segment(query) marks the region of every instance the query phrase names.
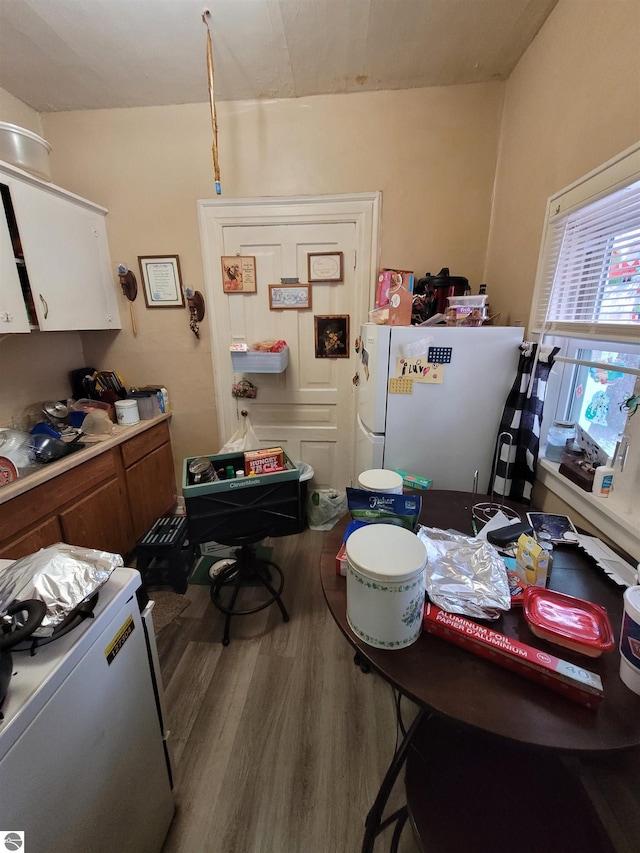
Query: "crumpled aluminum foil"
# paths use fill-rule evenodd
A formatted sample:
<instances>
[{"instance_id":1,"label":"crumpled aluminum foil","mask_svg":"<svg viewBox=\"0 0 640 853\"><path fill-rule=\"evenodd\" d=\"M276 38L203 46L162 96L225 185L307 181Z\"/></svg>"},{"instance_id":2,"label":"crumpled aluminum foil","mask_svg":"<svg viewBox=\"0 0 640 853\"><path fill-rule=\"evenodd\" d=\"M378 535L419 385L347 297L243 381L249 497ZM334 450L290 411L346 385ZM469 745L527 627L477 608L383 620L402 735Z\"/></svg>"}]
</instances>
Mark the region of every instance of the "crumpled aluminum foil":
<instances>
[{"instance_id":1,"label":"crumpled aluminum foil","mask_svg":"<svg viewBox=\"0 0 640 853\"><path fill-rule=\"evenodd\" d=\"M59 543L18 560L6 569L0 569L0 615L15 600L39 599L45 603L47 611L42 623L32 634L36 637L50 636L57 625L65 619L79 604L90 596L105 583L115 569L124 565L121 555Z\"/></svg>"},{"instance_id":2,"label":"crumpled aluminum foil","mask_svg":"<svg viewBox=\"0 0 640 853\"><path fill-rule=\"evenodd\" d=\"M428 595L432 602L445 611L482 619L496 619L511 607L511 601L505 564L495 548L487 542L449 531L421 526L416 533L427 549L426 587Z\"/></svg>"}]
</instances>

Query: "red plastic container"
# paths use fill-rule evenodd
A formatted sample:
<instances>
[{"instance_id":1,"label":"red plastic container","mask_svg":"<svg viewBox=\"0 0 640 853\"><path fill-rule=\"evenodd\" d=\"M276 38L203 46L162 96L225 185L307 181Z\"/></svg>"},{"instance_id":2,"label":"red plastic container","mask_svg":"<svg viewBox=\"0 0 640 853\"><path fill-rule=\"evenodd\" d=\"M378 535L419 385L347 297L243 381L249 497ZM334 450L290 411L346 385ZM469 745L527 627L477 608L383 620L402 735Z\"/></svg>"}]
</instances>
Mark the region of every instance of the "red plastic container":
<instances>
[{"instance_id":1,"label":"red plastic container","mask_svg":"<svg viewBox=\"0 0 640 853\"><path fill-rule=\"evenodd\" d=\"M601 606L588 601L540 587L530 586L525 589L523 595L523 612L532 632L540 638L592 657L598 657L604 652L614 650L615 642L612 627L606 610Z\"/></svg>"}]
</instances>

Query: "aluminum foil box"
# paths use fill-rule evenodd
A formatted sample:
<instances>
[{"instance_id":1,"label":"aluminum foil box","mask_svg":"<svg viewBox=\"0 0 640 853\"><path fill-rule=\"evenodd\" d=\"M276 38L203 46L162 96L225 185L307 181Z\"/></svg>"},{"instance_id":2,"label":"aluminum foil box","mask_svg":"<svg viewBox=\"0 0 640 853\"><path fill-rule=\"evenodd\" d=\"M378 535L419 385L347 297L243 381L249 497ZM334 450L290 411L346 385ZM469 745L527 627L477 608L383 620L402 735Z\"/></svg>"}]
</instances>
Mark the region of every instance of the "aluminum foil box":
<instances>
[{"instance_id":1,"label":"aluminum foil box","mask_svg":"<svg viewBox=\"0 0 640 853\"><path fill-rule=\"evenodd\" d=\"M462 616L445 612L430 602L426 602L424 614L424 630L462 647L503 667L517 672L530 680L536 681L569 698L593 709L597 707L603 696L602 681L597 674L516 640Z\"/></svg>"}]
</instances>

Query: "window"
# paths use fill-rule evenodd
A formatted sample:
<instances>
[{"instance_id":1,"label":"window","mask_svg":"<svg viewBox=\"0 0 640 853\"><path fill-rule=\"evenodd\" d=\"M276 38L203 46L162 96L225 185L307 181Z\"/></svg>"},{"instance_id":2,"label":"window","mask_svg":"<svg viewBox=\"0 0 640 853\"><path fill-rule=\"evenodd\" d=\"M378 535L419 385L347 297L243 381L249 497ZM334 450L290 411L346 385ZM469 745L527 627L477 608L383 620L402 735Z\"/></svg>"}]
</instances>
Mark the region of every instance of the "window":
<instances>
[{"instance_id":1,"label":"window","mask_svg":"<svg viewBox=\"0 0 640 853\"><path fill-rule=\"evenodd\" d=\"M629 412L627 402L634 394L636 374L624 372L625 367L640 371L640 348L611 342L608 346L600 342L595 346L593 340L554 337L553 341L570 360L564 363L560 362L554 369L558 381L551 383L550 395L545 406L545 426L549 426L553 420L568 420L580 425L603 449L607 456L614 457L627 427Z\"/></svg>"},{"instance_id":2,"label":"window","mask_svg":"<svg viewBox=\"0 0 640 853\"><path fill-rule=\"evenodd\" d=\"M579 349L577 353L578 360L611 365L607 368L578 365L574 372L572 394L569 399L569 419L580 425L606 452L608 456L614 457L618 444L625 432L629 409L626 403L634 394L635 376L629 373L621 372L620 367L640 368L640 353L620 352L617 347L616 352L598 349Z\"/></svg>"},{"instance_id":3,"label":"window","mask_svg":"<svg viewBox=\"0 0 640 853\"><path fill-rule=\"evenodd\" d=\"M640 446L635 421L631 423L634 401L640 393L640 144L637 144L594 172L549 199L529 327L546 344L561 347L548 386L541 442L553 420L571 420L579 424L604 451L618 462L612 495L605 501L592 500L600 514L619 512L635 531L640 523ZM618 467L627 444L623 471ZM555 490L547 475L545 485ZM549 473L551 466L543 462L543 469ZM636 532L635 541L640 548L640 540Z\"/></svg>"}]
</instances>

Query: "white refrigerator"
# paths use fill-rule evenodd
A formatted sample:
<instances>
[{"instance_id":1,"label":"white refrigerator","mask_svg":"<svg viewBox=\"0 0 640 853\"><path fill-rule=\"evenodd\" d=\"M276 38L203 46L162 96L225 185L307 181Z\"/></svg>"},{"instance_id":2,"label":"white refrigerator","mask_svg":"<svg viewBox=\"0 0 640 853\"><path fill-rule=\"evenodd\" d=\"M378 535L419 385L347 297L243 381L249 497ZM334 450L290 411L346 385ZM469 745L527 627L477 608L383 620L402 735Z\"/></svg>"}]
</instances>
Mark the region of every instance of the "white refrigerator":
<instances>
[{"instance_id":1,"label":"white refrigerator","mask_svg":"<svg viewBox=\"0 0 640 853\"><path fill-rule=\"evenodd\" d=\"M53 642L37 648L34 656L27 651L12 651L13 670L0 723L0 827L21 834L22 849L31 853L160 853L175 810L167 745L163 729L161 680L154 666L156 656L152 622L141 614L136 595L141 575L132 569L117 568L100 591L94 616ZM10 562L0 560L0 570Z\"/></svg>"},{"instance_id":2,"label":"white refrigerator","mask_svg":"<svg viewBox=\"0 0 640 853\"><path fill-rule=\"evenodd\" d=\"M507 396L516 376L524 329L513 327L454 327L386 326L363 324L360 335L357 395L358 399L355 483L360 472L374 468L401 470L432 479L434 489L472 490L475 472L478 471L478 488L482 493L488 486L498 430Z\"/></svg>"}]
</instances>

